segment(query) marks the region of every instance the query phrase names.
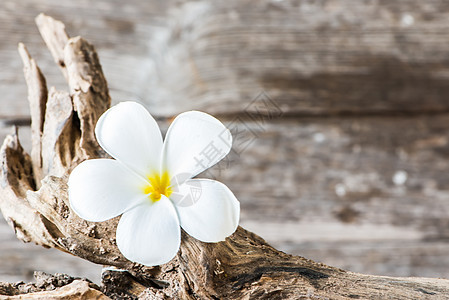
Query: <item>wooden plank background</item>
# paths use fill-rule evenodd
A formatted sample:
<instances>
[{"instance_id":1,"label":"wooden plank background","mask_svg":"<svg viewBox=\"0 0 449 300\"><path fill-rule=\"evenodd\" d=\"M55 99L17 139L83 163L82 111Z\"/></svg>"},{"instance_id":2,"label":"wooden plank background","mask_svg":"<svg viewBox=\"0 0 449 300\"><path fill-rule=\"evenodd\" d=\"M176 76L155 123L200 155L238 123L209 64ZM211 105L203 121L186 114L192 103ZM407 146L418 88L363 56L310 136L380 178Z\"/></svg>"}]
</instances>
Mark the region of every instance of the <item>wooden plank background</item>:
<instances>
[{"instance_id":1,"label":"wooden plank background","mask_svg":"<svg viewBox=\"0 0 449 300\"><path fill-rule=\"evenodd\" d=\"M399 276L449 277L449 81L449 4L443 0L357 1L344 0L310 1L228 1L221 3L202 1L81 1L3 0L0 4L0 139L6 135L11 124L21 124L22 141L29 150L28 107L21 63L16 48L19 41L25 43L45 74L49 85L65 90L64 79L48 53L34 24L34 17L41 11L63 21L70 35L82 35L97 47L111 91L113 103L133 99L144 103L158 119L163 129L168 127L167 118L187 109L199 109L215 114L234 131L234 150L228 159L203 175L223 181L232 189L242 204L241 225L259 234L279 249L349 270L366 273ZM64 254L19 242L3 221L0 225L0 281L30 280L30 272L35 269L90 277L98 282L101 268Z\"/></svg>"}]
</instances>

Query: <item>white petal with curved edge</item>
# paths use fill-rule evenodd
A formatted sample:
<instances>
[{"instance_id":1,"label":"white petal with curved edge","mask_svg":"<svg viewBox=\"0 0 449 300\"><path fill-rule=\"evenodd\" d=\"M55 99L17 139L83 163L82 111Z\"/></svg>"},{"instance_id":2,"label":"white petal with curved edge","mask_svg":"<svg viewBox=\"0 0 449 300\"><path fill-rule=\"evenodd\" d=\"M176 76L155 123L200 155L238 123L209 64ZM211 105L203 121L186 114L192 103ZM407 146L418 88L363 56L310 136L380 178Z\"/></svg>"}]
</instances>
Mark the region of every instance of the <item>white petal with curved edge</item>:
<instances>
[{"instance_id":1,"label":"white petal with curved edge","mask_svg":"<svg viewBox=\"0 0 449 300\"><path fill-rule=\"evenodd\" d=\"M124 213L120 220L117 228L116 237L117 245L122 254L129 260L149 266L154 266L163 264L169 262L176 254L180 246L181 237L178 218L174 207L168 198L162 196L160 200L151 205L148 203L144 203Z\"/></svg>"},{"instance_id":2,"label":"white petal with curved edge","mask_svg":"<svg viewBox=\"0 0 449 300\"><path fill-rule=\"evenodd\" d=\"M154 170L159 170L163 143L160 130L155 120L141 104L134 102L122 102L106 111L99 119L96 125L95 132L97 140L102 148L113 157L122 162L144 177Z\"/></svg>"},{"instance_id":3,"label":"white petal with curved edge","mask_svg":"<svg viewBox=\"0 0 449 300\"><path fill-rule=\"evenodd\" d=\"M192 179L179 186L177 193L193 199L194 204L189 206L183 206L177 203L176 207L180 221L181 226L188 234L201 241L206 242L217 242L222 241L237 230L240 214L240 203L227 186L217 181L206 179Z\"/></svg>"},{"instance_id":4,"label":"white petal with curved edge","mask_svg":"<svg viewBox=\"0 0 449 300\"><path fill-rule=\"evenodd\" d=\"M118 161L110 159L93 159L82 162L74 169L70 175L68 182L69 192L69 200L71 208L83 219L97 222L109 219L119 215L129 208L145 198L141 188L147 182L129 170L122 164Z\"/></svg>"},{"instance_id":5,"label":"white petal with curved edge","mask_svg":"<svg viewBox=\"0 0 449 300\"><path fill-rule=\"evenodd\" d=\"M217 119L205 113L196 111L188 111L177 116L169 128L165 139L162 160L162 168L168 170L169 174L182 179L180 183L185 180L193 177L212 166L218 162L229 153L232 145L232 136L228 129Z\"/></svg>"}]
</instances>

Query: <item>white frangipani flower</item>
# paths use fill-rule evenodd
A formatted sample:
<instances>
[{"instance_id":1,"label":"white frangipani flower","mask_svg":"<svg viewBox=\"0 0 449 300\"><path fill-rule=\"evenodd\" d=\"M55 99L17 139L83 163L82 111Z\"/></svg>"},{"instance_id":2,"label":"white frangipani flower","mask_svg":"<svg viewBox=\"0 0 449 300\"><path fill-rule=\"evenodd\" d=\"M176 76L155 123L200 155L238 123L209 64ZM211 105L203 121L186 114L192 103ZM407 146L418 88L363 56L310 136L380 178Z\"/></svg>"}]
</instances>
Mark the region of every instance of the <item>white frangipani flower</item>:
<instances>
[{"instance_id":1,"label":"white frangipani flower","mask_svg":"<svg viewBox=\"0 0 449 300\"><path fill-rule=\"evenodd\" d=\"M69 178L69 198L72 209L83 219L98 222L122 215L117 228L116 239L118 247L125 257L132 261L149 266L159 265L170 261L177 253L181 241L180 226L190 235L203 242L216 242L221 241L234 232L239 224L240 204L231 191L222 183L208 179L191 179L195 176L218 162L229 153L232 142L232 136L222 123L208 114L196 111L185 112L177 116L169 128L164 143L157 123L143 106L134 102L123 102L106 111L97 122L95 133L100 146L115 159L95 159L84 161L73 170Z\"/></svg>"}]
</instances>

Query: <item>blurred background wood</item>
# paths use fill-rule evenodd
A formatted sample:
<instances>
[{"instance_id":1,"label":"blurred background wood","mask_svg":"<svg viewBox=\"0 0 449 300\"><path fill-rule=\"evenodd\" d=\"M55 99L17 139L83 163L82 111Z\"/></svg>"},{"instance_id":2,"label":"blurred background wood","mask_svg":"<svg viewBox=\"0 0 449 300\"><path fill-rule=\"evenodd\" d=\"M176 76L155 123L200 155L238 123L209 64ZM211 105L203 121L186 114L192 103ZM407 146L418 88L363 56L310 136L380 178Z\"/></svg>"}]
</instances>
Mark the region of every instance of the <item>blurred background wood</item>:
<instances>
[{"instance_id":1,"label":"blurred background wood","mask_svg":"<svg viewBox=\"0 0 449 300\"><path fill-rule=\"evenodd\" d=\"M356 272L396 276L449 277L449 166L448 115L449 29L449 4L444 1L403 0L399 1L229 1L222 3L199 1L79 1L3 0L0 4L0 102L1 140L10 130L10 124L21 124L22 142L29 133L27 93L16 43L24 42L46 76L48 85L63 89L65 82L43 43L34 23L34 17L42 11L65 22L68 32L79 34L96 45L110 89L113 103L132 99L144 102L159 119L161 126L168 127L167 118L187 109L200 109L217 115L234 131L235 149L228 159L206 175L227 183L242 203L241 225L265 238L276 248ZM28 270L40 270L99 278L100 267L63 254L19 242L4 221L0 226L0 281L29 280L32 274ZM261 109L267 113L256 115Z\"/></svg>"}]
</instances>

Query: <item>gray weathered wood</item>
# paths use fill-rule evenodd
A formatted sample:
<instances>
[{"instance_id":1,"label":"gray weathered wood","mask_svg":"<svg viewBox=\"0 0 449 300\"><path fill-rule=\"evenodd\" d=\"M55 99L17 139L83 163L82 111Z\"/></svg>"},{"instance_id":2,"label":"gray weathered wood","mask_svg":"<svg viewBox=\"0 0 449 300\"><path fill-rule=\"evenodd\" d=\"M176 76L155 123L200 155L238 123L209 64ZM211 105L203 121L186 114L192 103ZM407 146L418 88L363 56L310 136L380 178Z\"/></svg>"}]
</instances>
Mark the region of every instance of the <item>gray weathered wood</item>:
<instances>
[{"instance_id":1,"label":"gray weathered wood","mask_svg":"<svg viewBox=\"0 0 449 300\"><path fill-rule=\"evenodd\" d=\"M359 271L366 269L371 273L379 274L448 277L449 257L445 254L449 248L447 223L449 212L448 198L449 192L448 179L449 161L447 155L449 147L446 128L449 121L449 114L434 116L419 116L404 118L367 117L284 120L271 121L264 124L248 121L238 124L236 132L245 133L235 138L234 145L241 156L231 153L229 164L222 163L206 174L226 183L238 196L242 204L242 225L263 236L274 245L290 253L299 254L328 263ZM399 256L392 260L392 248ZM227 122L231 129L235 127L235 122ZM248 147L241 151L248 142Z\"/></svg>"},{"instance_id":2,"label":"gray weathered wood","mask_svg":"<svg viewBox=\"0 0 449 300\"><path fill-rule=\"evenodd\" d=\"M43 43L33 19L42 12L60 17L69 27L69 31L83 36L90 41L94 41L102 57L102 62L109 81L112 85L110 89L115 102L132 99L144 99L146 93L142 89L148 84L144 64L148 65L150 60L147 56L149 45L149 38L153 29L159 29L168 21L164 14L167 2L133 0L125 2L117 0L103 0L91 2L84 2L28 0L19 1L9 0L1 0L0 5L0 61L2 68L0 75L0 93L2 97L0 104L0 117L27 117L29 113L27 94L21 74L22 66L17 51L17 43L26 41L27 46L32 49L31 53L39 62L40 66L46 75L49 86L55 86L61 90L66 90L66 83L48 50L42 47Z\"/></svg>"},{"instance_id":3,"label":"gray weathered wood","mask_svg":"<svg viewBox=\"0 0 449 300\"><path fill-rule=\"evenodd\" d=\"M229 1L213 4L207 1L184 2L128 1L62 2L34 0L13 1L5 0L0 5L0 38L3 49L0 57L9 71L2 73L2 79L16 94L2 92L6 100L0 104L2 115L26 114L26 95L21 87L23 81L16 75L19 68L14 44L25 40L34 50L52 85L63 87L63 81L47 53L36 45L42 44L33 27L32 17L43 11L63 18L72 30L95 42L102 56L114 103L132 98L144 101L156 115L172 115L191 108L201 109L216 114L240 113L261 89L266 90L288 114L311 115L411 113L447 111L449 106L445 96L448 92L446 82L449 66L447 58L448 46L444 41L449 38L448 5L444 0L358 1L342 0L320 1Z\"/></svg>"},{"instance_id":4,"label":"gray weathered wood","mask_svg":"<svg viewBox=\"0 0 449 300\"><path fill-rule=\"evenodd\" d=\"M156 113L195 108L226 114L233 111L240 114L247 103L235 102L253 100L263 86L274 100L283 104L284 116L317 114L325 116L352 111L354 118L325 118L289 120L276 122L252 144L239 162L231 164L237 179L223 171L219 178L231 186L243 203L242 224L260 234L280 249L355 271L398 276L423 276L448 277L447 235L446 138L447 119L442 115L432 122L433 112L443 113L447 108L445 75L447 71L446 48L447 22L445 1L350 2L346 1L298 1L296 9L282 9L294 2L259 2L256 8L251 2L207 5L201 1L195 5L183 4L166 14L166 3L131 1L60 2L33 0L16 1L6 0L0 2L0 62L3 67L0 73L0 114L3 120L26 117L29 113L21 63L15 47L19 41L25 41L47 75L48 83L65 89L65 81L42 42L32 20L41 10L57 16L67 23L70 31L82 34L99 48L114 102L139 98L151 106ZM188 64L181 60L179 68L173 67L168 57L181 58L183 54L175 51L184 47L190 48ZM409 176L403 185L394 185L392 177L403 170ZM272 186L279 176L289 183L290 192ZM258 84L253 78L261 78L259 70L269 70L273 83L266 78ZM182 82L195 81L191 89L178 85L173 74L183 78ZM292 48L290 52L270 46L270 39ZM189 66L210 66L193 72L201 81L192 80ZM277 206L271 195L277 196L279 191L284 205ZM244 193L247 188L260 191L256 197ZM284 164L278 156L273 154L297 159ZM394 115L413 111L414 119ZM290 65L285 65L289 54L298 58ZM188 36L190 24L199 35ZM401 254L391 260L391 249ZM197 17L189 21L184 18L191 13ZM198 86L205 81L207 87L201 90ZM405 239L394 239L400 234L405 234ZM154 61L158 63L158 69L152 69ZM378 115L370 118L361 117L368 114ZM365 239L380 234L379 239ZM286 67L293 71L284 74ZM174 85L181 89L169 90ZM282 23L275 23L282 16ZM259 60L267 64L258 65Z\"/></svg>"},{"instance_id":5,"label":"gray weathered wood","mask_svg":"<svg viewBox=\"0 0 449 300\"><path fill-rule=\"evenodd\" d=\"M245 135L251 142L239 157L231 153L229 165L222 163L204 176L214 176L231 187L242 203L242 225L265 237L270 243L283 250L356 271L396 276L406 275L448 277L449 259L446 253L449 246L444 242L447 238L447 187L444 183L447 177L448 161L446 157L447 140L445 128L449 120L449 116L442 115L435 117L413 117L401 119L376 117L364 118L335 118L324 121L314 119L304 120L274 121L263 124L247 121L239 125L239 133L252 129L257 135ZM393 177L398 172L407 172L407 180L402 184L395 184ZM244 145L245 140L241 136L235 138L235 145ZM391 259L391 249L400 254ZM235 122L224 121L232 129ZM168 123L161 123L162 127L167 127Z\"/></svg>"},{"instance_id":6,"label":"gray weathered wood","mask_svg":"<svg viewBox=\"0 0 449 300\"><path fill-rule=\"evenodd\" d=\"M447 41L449 37L448 3L440 0L424 1L405 0L399 1L359 1L341 0L319 1L242 1L236 0L212 4L208 1L186 1L175 10L169 11L168 15L171 22L166 33L161 32L152 35L152 55L156 62L147 90L151 101L147 102L155 112L168 115L195 107L215 113L240 113L255 96L255 91L266 90L289 115L381 114L434 112L447 111L449 103L446 96L448 92L447 77L449 69Z\"/></svg>"},{"instance_id":7,"label":"gray weathered wood","mask_svg":"<svg viewBox=\"0 0 449 300\"><path fill-rule=\"evenodd\" d=\"M59 161L64 162L67 150L72 153L68 162L59 164L54 172L62 175L55 176L50 172L42 181L42 185L37 191L35 181L40 179L32 172L33 160L21 147L17 134L7 136L0 151L2 164L0 208L4 216L14 228L19 239L68 252L96 263L122 268L115 281L103 274L104 293L112 297L124 296L141 298L154 297L183 299L218 298L240 299L245 298L331 298L336 299L371 298L413 299L431 295L436 299L447 296L449 292L449 282L445 280L418 278L395 278L356 274L314 262L299 256L292 256L274 249L258 236L239 227L235 233L221 243L201 243L183 232L181 247L176 257L168 263L157 267L149 268L126 260L118 250L114 240L114 233L118 218L105 222L93 223L82 220L69 208L67 190L67 175L74 166L86 158L94 158L103 155L93 136L93 129L97 118L110 104L106 83L94 48L81 38L69 39L64 49L64 65L68 66L67 73L70 94L51 92L52 99L47 102L49 109L45 116L56 121L43 120L43 133L47 132L45 126L49 126L49 132L54 132L55 127L63 128L50 141L49 146L65 143L66 147L54 147L60 151L41 152L41 161L54 161L54 155L60 156ZM240 122L235 120L228 125L234 133L234 149L240 155L249 152L242 145L239 132L246 130L259 137L276 128L276 121L270 120L269 124L263 119L264 115L251 114L247 117L259 118ZM273 185L265 179L266 186L272 194L271 200L276 200L280 196L289 195L288 185L281 184L289 177L280 176ZM69 98L74 102L66 107L81 121L68 123L70 113L52 109L55 101L62 101ZM347 181L335 190L340 198L346 195L351 186ZM395 176L393 180L396 185L403 185L408 180ZM3 284L7 290L1 292L13 296L12 286ZM43 135L33 135L40 141L31 145L42 145ZM326 136L315 137L314 142L321 143L326 140ZM32 114L32 124L41 119L40 115ZM340 217L349 223L352 219L339 213ZM70 290L68 297L78 295L77 291ZM282 161L293 163L290 157L285 156ZM30 102L40 102L36 97L30 97ZM283 122L279 127L295 125ZM256 172L254 179L264 173ZM70 288L70 284L61 289ZM359 129L351 127L355 132Z\"/></svg>"}]
</instances>

